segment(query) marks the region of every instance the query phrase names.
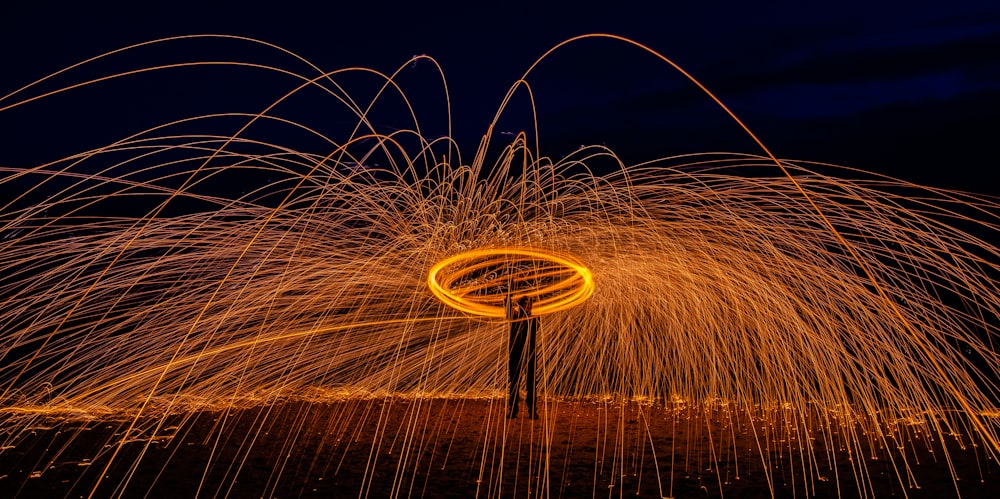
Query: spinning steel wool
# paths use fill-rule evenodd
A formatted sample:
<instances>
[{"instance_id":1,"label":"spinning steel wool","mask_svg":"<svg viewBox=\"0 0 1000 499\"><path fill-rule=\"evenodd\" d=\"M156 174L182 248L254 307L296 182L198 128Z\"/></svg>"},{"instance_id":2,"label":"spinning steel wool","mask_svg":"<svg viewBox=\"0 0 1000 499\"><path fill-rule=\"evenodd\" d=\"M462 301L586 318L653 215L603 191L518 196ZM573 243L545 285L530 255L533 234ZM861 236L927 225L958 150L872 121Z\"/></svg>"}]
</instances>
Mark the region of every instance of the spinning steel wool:
<instances>
[{"instance_id":1,"label":"spinning steel wool","mask_svg":"<svg viewBox=\"0 0 1000 499\"><path fill-rule=\"evenodd\" d=\"M815 446L843 438L849 450L865 444L908 452L917 433L942 441L960 433L992 462L997 453L998 278L997 203L993 198L931 188L855 170L747 154L705 153L626 165L607 147L587 147L557 161L544 155L544 137L522 132L498 148L491 128L468 163L451 137L426 138L415 114L410 128L387 131L368 119L388 99L410 114L413 108L397 80L410 64L389 75L364 68L301 74L292 69L242 62L183 61L50 86L47 78L0 99L0 115L76 89L144 72L222 66L276 72L292 82L286 94L261 111L209 114L163 124L98 148L34 166L2 166L0 214L0 413L8 459L39 424L116 420L118 429L73 486L90 495L121 495L154 487L136 477L142 458L160 437L185 442L184 422L205 411L250 411L295 401L394 400L486 400L500 408L505 378L505 295L531 295L542 324L539 348L540 396L550 406L600 400L644 401L643 414L680 414L679 409L771 422L760 427L734 422L729 429L758 444L749 462L787 444L794 485L807 492L826 467ZM321 129L281 116L282 105L307 92L324 94L355 121L346 136L326 136ZM225 467L220 483L236 479L249 455L241 450L231 457L212 453L197 491L205 496L230 493L214 486L208 470ZM386 417L375 413L331 423L327 430L338 435L369 423L377 428L372 449L386 436ZM406 471L423 463L415 450L399 458L390 493L415 496ZM502 495L492 472L504 466L481 452L479 495ZM654 434L634 445L620 441L615 462L650 460ZM535 489L557 494L547 461L533 453ZM360 75L372 79L375 97L355 97L339 80ZM307 416L279 411L292 449ZM895 479L902 485L914 481L907 458L894 458ZM660 460L654 481L666 496L671 462ZM863 462L851 471L861 495L871 495ZM220 421L203 441L221 441L236 430ZM776 445L792 427L819 437ZM438 427L414 416L403 436ZM128 472L112 485L104 477L122 460ZM550 409L537 424L553 435L557 418ZM360 495L372 490L374 461L368 462ZM260 439L270 410L247 432ZM309 152L282 143L319 144ZM80 65L52 77L63 83Z\"/></svg>"}]
</instances>

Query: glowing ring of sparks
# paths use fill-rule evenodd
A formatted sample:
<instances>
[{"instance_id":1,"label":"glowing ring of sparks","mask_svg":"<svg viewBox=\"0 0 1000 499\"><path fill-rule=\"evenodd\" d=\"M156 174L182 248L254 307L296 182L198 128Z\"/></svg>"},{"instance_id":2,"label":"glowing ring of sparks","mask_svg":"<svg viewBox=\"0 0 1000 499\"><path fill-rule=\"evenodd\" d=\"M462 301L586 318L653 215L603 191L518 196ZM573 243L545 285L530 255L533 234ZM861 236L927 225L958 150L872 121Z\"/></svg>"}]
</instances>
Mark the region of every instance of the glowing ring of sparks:
<instances>
[{"instance_id":1,"label":"glowing ring of sparks","mask_svg":"<svg viewBox=\"0 0 1000 499\"><path fill-rule=\"evenodd\" d=\"M568 309L588 299L594 293L594 282L590 270L572 257L534 249L503 248L499 249L482 249L464 252L441 260L431 268L427 279L428 285L433 294L448 306L469 314L490 317L505 317L504 300L509 295L515 298L527 296L534 300L532 315L543 315Z\"/></svg>"}]
</instances>

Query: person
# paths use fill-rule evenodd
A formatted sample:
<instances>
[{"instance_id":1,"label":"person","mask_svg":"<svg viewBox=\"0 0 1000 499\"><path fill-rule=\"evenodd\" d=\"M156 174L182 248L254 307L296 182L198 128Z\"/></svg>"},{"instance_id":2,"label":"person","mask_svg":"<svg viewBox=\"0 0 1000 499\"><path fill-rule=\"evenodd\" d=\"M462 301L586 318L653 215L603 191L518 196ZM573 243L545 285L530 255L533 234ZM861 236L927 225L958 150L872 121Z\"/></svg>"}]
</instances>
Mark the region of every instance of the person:
<instances>
[{"instance_id":1,"label":"person","mask_svg":"<svg viewBox=\"0 0 1000 499\"><path fill-rule=\"evenodd\" d=\"M535 371L536 361L536 337L538 329L538 318L532 315L532 300L527 296L522 296L514 303L509 295L505 301L506 317L510 322L509 354L508 363L508 387L509 391L508 406L508 418L514 418L518 415L520 379L521 373L525 370L526 390L525 400L531 419L537 419L536 403L536 375Z\"/></svg>"}]
</instances>

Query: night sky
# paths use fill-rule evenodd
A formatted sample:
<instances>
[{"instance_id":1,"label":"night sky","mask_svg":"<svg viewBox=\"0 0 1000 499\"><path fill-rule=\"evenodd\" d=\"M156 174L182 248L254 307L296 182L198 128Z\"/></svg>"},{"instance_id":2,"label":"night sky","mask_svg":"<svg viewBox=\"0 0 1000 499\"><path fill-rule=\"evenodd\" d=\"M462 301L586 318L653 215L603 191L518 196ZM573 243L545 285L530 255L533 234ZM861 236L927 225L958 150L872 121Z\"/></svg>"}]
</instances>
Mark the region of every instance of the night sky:
<instances>
[{"instance_id":1,"label":"night sky","mask_svg":"<svg viewBox=\"0 0 1000 499\"><path fill-rule=\"evenodd\" d=\"M413 3L361 2L333 7L297 6L289 2L272 2L266 7L247 7L239 3L209 6L183 0L155 6L138 3L131 9L64 7L52 2L20 2L0 15L0 93L4 94L75 62L127 45L167 36L209 33L249 36L290 49L326 70L358 65L390 72L416 54L429 54L443 66L450 90L456 137L468 159L510 84L546 49L572 36L598 31L629 37L666 55L697 77L746 122L779 157L828 162L890 174L920 183L1000 195L1000 165L995 151L1000 113L1000 4L995 1L890 2L850 0L803 7L804 2L665 2L658 9L627 2L573 2L568 6L541 6L542 2L469 2L462 8ZM612 40L586 40L561 49L528 77L538 101L543 153L558 159L583 144L606 144L630 163L676 154L710 151L760 152L725 114L673 69L640 50ZM177 70L105 85L0 113L0 131L5 136L0 165L27 166L101 145L169 119L231 109L254 110L266 105L288 88L288 81L255 71L221 76ZM204 42L172 44L108 61L44 88L51 89L89 77L164 61L238 59L290 64L289 59L247 44ZM432 131L444 108L436 73L422 62L409 70L405 79ZM518 100L498 131L511 132L527 127L525 100ZM303 106L300 112L317 122L337 123L337 115L324 116L323 106ZM394 117L380 116L390 130Z\"/></svg>"}]
</instances>

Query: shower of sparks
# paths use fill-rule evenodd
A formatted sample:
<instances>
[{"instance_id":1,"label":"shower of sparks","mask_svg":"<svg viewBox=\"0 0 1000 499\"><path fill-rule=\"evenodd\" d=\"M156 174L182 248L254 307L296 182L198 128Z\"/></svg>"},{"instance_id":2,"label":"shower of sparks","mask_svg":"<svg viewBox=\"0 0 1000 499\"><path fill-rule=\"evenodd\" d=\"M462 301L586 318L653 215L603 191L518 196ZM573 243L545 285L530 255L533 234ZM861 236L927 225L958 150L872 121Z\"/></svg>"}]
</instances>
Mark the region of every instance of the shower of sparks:
<instances>
[{"instance_id":1,"label":"shower of sparks","mask_svg":"<svg viewBox=\"0 0 1000 499\"><path fill-rule=\"evenodd\" d=\"M998 452L998 319L1000 312L997 199L926 187L846 168L746 154L704 153L626 166L606 147L587 147L557 161L544 155L544 138L521 132L498 148L491 128L468 163L450 137L424 138L416 115L409 130L380 131L366 116L385 101L412 109L396 79L412 61L393 74L357 69L299 74L289 69L239 62L184 62L47 87L48 77L0 99L0 114L84 86L179 66L242 66L283 74L290 83L287 94L260 112L212 114L164 124L102 147L34 166L0 165L0 380L0 416L6 453L34 426L56 418L126 418L111 444L107 470L126 443L174 433L169 418L204 410L265 407L287 400L390 398L502 400L506 375L506 326L501 316L504 293L534 294L544 315L538 347L542 397L551 405L570 400L640 400L697 407L738 420L766 413L774 425L732 424L760 444L801 425L830 439L855 426L850 438L895 448L910 446L912 435L965 435L993 460ZM358 124L340 138L282 117L280 104L307 90L323 92ZM372 79L377 94L364 100L347 92L337 79L360 73ZM307 153L273 141L300 135L324 147ZM822 474L818 461L804 456L793 471L808 481ZM113 53L57 74L62 82L80 68L120 54ZM799 441L795 451L807 457L816 453L809 441ZM901 483L912 481L903 462L896 472ZM477 491L484 496L501 495L495 486ZM235 195L231 186L249 184L247 192ZM482 467L502 466L483 457Z\"/></svg>"}]
</instances>

